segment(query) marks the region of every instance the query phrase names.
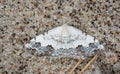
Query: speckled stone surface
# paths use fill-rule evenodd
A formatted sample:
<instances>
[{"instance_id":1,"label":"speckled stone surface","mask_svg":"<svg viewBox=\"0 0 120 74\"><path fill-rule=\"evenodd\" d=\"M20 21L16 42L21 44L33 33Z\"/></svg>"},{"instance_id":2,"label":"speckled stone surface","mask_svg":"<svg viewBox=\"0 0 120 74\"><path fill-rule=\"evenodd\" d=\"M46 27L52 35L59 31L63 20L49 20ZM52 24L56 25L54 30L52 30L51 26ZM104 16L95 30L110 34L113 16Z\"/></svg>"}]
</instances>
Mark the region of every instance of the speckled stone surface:
<instances>
[{"instance_id":1,"label":"speckled stone surface","mask_svg":"<svg viewBox=\"0 0 120 74\"><path fill-rule=\"evenodd\" d=\"M106 51L110 50L111 51L115 53L117 57L117 61L114 62L113 60L109 62L106 62L104 58L101 58L101 60L104 60L105 62L104 63L106 67L103 67L103 70L100 71L103 72L102 74L107 73L108 74L119 74L120 72L120 1L119 0L87 0L86 2L85 0L0 0L0 72L1 74L68 74L68 73L72 67L78 60L76 60L71 58L59 59L50 62L49 60L46 60L46 58L45 57L40 57L35 55L34 51L32 51L33 53L30 53L29 50L27 50L24 45L30 41L30 39L55 27L59 26L59 25L68 24L68 25L71 25L79 29L80 29L88 34L97 38L101 43L103 43ZM78 67L77 70L75 71L77 73L81 70ZM113 61L114 63L111 63ZM99 65L102 66L102 65Z\"/></svg>"}]
</instances>

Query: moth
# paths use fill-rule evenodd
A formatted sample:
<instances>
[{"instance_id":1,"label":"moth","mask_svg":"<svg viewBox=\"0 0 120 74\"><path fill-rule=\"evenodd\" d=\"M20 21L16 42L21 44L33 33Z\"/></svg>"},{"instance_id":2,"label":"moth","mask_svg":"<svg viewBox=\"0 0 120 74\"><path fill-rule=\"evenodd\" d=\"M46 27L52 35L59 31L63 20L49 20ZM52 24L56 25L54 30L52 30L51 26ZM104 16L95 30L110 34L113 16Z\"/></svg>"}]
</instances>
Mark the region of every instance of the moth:
<instances>
[{"instance_id":1,"label":"moth","mask_svg":"<svg viewBox=\"0 0 120 74\"><path fill-rule=\"evenodd\" d=\"M30 40L30 43L26 44L26 47L30 49L35 49L41 56L45 56L60 57L78 57L78 58L82 57L82 54L91 54L95 51L103 50L104 48L104 47L98 40L91 36L86 34L80 30L74 27L70 26L66 24L65 24L61 26L59 26L57 27L52 29L47 32L46 32L43 34L41 34Z\"/></svg>"}]
</instances>

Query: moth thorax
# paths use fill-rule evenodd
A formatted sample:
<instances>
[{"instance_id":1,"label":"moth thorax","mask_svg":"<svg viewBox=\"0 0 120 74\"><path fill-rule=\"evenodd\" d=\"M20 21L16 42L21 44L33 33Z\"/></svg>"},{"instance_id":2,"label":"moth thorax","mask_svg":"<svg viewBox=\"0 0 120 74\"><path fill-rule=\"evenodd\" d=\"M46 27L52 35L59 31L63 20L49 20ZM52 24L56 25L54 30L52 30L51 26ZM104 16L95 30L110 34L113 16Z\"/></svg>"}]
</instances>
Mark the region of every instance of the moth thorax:
<instances>
[{"instance_id":1,"label":"moth thorax","mask_svg":"<svg viewBox=\"0 0 120 74\"><path fill-rule=\"evenodd\" d=\"M61 39L63 43L68 43L70 40L70 38L68 34L62 34L62 35Z\"/></svg>"}]
</instances>

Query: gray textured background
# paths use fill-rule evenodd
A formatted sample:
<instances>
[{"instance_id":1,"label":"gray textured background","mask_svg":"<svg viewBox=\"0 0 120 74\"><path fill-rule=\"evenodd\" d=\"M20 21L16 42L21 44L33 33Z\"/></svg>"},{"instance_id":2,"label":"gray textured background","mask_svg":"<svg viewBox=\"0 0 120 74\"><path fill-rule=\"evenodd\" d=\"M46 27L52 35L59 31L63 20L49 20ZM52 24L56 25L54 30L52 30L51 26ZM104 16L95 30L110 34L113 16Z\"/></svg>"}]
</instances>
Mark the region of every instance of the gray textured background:
<instances>
[{"instance_id":1,"label":"gray textured background","mask_svg":"<svg viewBox=\"0 0 120 74\"><path fill-rule=\"evenodd\" d=\"M7 73L12 74L10 73L17 74L37 74L41 72L41 74L54 74L59 73L63 74L69 72L70 67L75 64L75 60L71 60L71 65L66 65L67 60L64 61L64 58L63 61L66 62L59 65L59 62L63 60L61 60L58 62L50 64L49 61L44 61L43 57L38 57L28 52L28 50L23 46L30 41L30 39L53 28L63 24L68 24L80 29L88 34L93 36L97 38L100 42L104 44L106 52L108 50L114 51L117 56L118 60L112 65L116 65L117 62L117 67L120 68L120 39L120 1L118 0L86 0L88 1L80 0L0 0L0 73L5 74ZM119 72L115 72L116 74Z\"/></svg>"}]
</instances>

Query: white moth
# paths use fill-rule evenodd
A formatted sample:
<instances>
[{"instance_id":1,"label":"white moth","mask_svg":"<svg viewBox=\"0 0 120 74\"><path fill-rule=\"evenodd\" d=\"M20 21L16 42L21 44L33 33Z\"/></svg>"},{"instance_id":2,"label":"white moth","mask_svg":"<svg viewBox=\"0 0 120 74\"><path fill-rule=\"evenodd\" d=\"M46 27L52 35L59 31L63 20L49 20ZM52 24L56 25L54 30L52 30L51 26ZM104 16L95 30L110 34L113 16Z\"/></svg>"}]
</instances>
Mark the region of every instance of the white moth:
<instances>
[{"instance_id":1,"label":"white moth","mask_svg":"<svg viewBox=\"0 0 120 74\"><path fill-rule=\"evenodd\" d=\"M46 32L43 34L41 34L32 39L29 44L25 45L29 48L35 49L41 53L46 53L46 51L53 51L49 54L52 56L72 56L77 57L75 56L80 56L80 53L77 51L81 50L86 52L89 53L93 52L95 50L99 50L104 49L103 45L100 44L98 40L93 37L89 35L87 35L80 30L71 26L65 24L61 26L60 26L48 31L46 34ZM48 48L48 46L52 46L52 48Z\"/></svg>"}]
</instances>

